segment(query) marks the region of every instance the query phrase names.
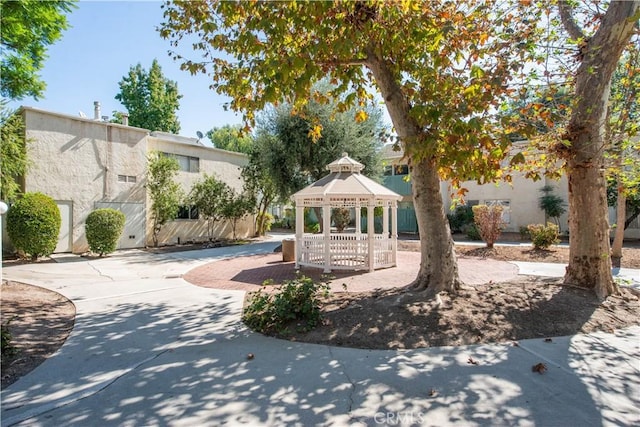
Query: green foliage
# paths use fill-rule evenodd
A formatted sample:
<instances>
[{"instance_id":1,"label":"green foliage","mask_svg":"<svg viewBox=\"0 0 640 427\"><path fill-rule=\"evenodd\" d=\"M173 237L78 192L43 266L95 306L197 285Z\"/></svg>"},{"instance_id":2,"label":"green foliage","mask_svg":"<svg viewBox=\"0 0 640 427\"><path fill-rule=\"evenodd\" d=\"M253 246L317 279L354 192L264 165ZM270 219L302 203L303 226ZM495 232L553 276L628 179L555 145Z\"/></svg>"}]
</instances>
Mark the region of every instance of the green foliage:
<instances>
[{"instance_id":1,"label":"green foliage","mask_svg":"<svg viewBox=\"0 0 640 427\"><path fill-rule=\"evenodd\" d=\"M520 239L524 241L531 240L531 235L527 226L520 226L519 229Z\"/></svg>"},{"instance_id":2,"label":"green foliage","mask_svg":"<svg viewBox=\"0 0 640 427\"><path fill-rule=\"evenodd\" d=\"M55 202L52 198L41 193L26 193L11 206L7 214L7 232L16 249L30 255L34 262L38 257L50 255L54 251L57 244L61 223L61 217L60 212Z\"/></svg>"},{"instance_id":3,"label":"green foliage","mask_svg":"<svg viewBox=\"0 0 640 427\"><path fill-rule=\"evenodd\" d=\"M535 249L548 249L550 246L559 242L559 227L555 224L549 222L546 226L541 224L532 224L527 227Z\"/></svg>"},{"instance_id":4,"label":"green foliage","mask_svg":"<svg viewBox=\"0 0 640 427\"><path fill-rule=\"evenodd\" d=\"M200 214L207 222L208 239L212 240L215 224L224 218L224 209L232 193L231 188L224 182L218 179L214 176L209 176L205 174L204 179L199 181L194 184L190 192L189 197L190 202L197 207Z\"/></svg>"},{"instance_id":5,"label":"green foliage","mask_svg":"<svg viewBox=\"0 0 640 427\"><path fill-rule=\"evenodd\" d=\"M152 203L151 208L151 217L153 225L153 236L154 246L158 246L158 236L164 224L168 221L172 220L177 216L181 199L183 195L180 185L175 182L174 179L179 169L179 164L175 158L158 152L150 152L148 159L148 166L145 185Z\"/></svg>"},{"instance_id":6,"label":"green foliage","mask_svg":"<svg viewBox=\"0 0 640 427\"><path fill-rule=\"evenodd\" d=\"M556 223L559 228L559 217L566 212L566 204L564 200L559 196L553 193L554 187L550 185L544 185L539 191L543 194L539 199L539 205L540 209L544 211L547 217L555 219Z\"/></svg>"},{"instance_id":7,"label":"green foliage","mask_svg":"<svg viewBox=\"0 0 640 427\"><path fill-rule=\"evenodd\" d=\"M242 319L249 327L259 332L267 334L279 334L286 333L289 326L295 321L297 330L307 331L317 326L321 319L320 304L320 298L328 296L329 288L328 283L316 283L311 278L300 276L293 280L285 281L276 292L266 292L261 290L251 295L243 313Z\"/></svg>"},{"instance_id":8,"label":"green foliage","mask_svg":"<svg viewBox=\"0 0 640 427\"><path fill-rule=\"evenodd\" d=\"M180 124L176 115L179 105L179 99L183 97L178 92L177 83L165 77L157 60L155 58L148 73L140 64L130 68L128 76L123 77L119 83L120 91L114 98L119 101L127 108L129 116L129 125L155 131L162 131L177 134L180 130Z\"/></svg>"},{"instance_id":9,"label":"green foliage","mask_svg":"<svg viewBox=\"0 0 640 427\"><path fill-rule=\"evenodd\" d=\"M488 248L492 248L499 237L504 227L504 222L502 219L503 207L500 205L494 205L490 206L484 205L477 205L472 207L475 223L482 239L486 244Z\"/></svg>"},{"instance_id":10,"label":"green foliage","mask_svg":"<svg viewBox=\"0 0 640 427\"><path fill-rule=\"evenodd\" d=\"M263 223L266 218L265 214L270 205L279 198L280 191L270 172L272 165L271 166L264 154L264 147L269 146L270 135L263 134L253 140L249 154L249 163L242 170L241 174L244 180L244 191L253 201L254 206L258 213L255 226L258 235L262 235L266 230Z\"/></svg>"},{"instance_id":11,"label":"green foliage","mask_svg":"<svg viewBox=\"0 0 640 427\"><path fill-rule=\"evenodd\" d=\"M5 109L4 105L0 105L0 130L1 134L0 138L0 200L11 202L18 196L21 191L19 180L26 172L28 164L25 136L25 129L23 117L18 112L10 112Z\"/></svg>"},{"instance_id":12,"label":"green foliage","mask_svg":"<svg viewBox=\"0 0 640 427\"><path fill-rule=\"evenodd\" d=\"M465 233L470 226L474 224L473 210L471 206L464 205L460 205L455 208L452 213L448 214L447 218L449 222L450 229L452 233Z\"/></svg>"},{"instance_id":13,"label":"green foliage","mask_svg":"<svg viewBox=\"0 0 640 427\"><path fill-rule=\"evenodd\" d=\"M273 215L267 212L257 214L256 224L260 224L260 228L257 231L258 235L264 235L267 231L271 230L271 228L275 223Z\"/></svg>"},{"instance_id":14,"label":"green foliage","mask_svg":"<svg viewBox=\"0 0 640 427\"><path fill-rule=\"evenodd\" d=\"M355 110L337 112L338 100L328 99L327 104L312 101L300 111L296 111L290 104L284 104L266 111L259 117L255 141L259 164L272 182L277 193L275 197L284 200L310 183L319 179L327 174L326 165L340 157L343 152L365 165L363 173L370 177L377 178L381 171L379 149L382 145L380 135L384 131L380 109L369 109L365 120L358 122L354 120ZM328 86L320 84L314 89L328 97ZM323 129L320 136L314 134L313 129L317 126Z\"/></svg>"},{"instance_id":15,"label":"green foliage","mask_svg":"<svg viewBox=\"0 0 640 427\"><path fill-rule=\"evenodd\" d=\"M207 133L207 136L211 141L214 147L221 149L248 154L252 151L253 145L253 139L249 134L243 133L240 125L226 125L218 128L214 128Z\"/></svg>"},{"instance_id":16,"label":"green foliage","mask_svg":"<svg viewBox=\"0 0 640 427\"><path fill-rule=\"evenodd\" d=\"M9 329L9 325L12 319L10 319L4 323L0 325L0 344L1 354L3 358L5 357L14 355L18 350L13 346L12 341L13 337Z\"/></svg>"},{"instance_id":17,"label":"green foliage","mask_svg":"<svg viewBox=\"0 0 640 427\"><path fill-rule=\"evenodd\" d=\"M466 229L465 233L467 237L471 240L476 241L482 241L483 239L480 233L479 229L475 223L474 223L467 226Z\"/></svg>"},{"instance_id":18,"label":"green foliage","mask_svg":"<svg viewBox=\"0 0 640 427\"><path fill-rule=\"evenodd\" d=\"M109 208L95 210L89 214L86 220L85 227L86 237L91 251L97 253L101 256L115 251L121 235L124 229L126 218L124 214L117 210Z\"/></svg>"},{"instance_id":19,"label":"green foliage","mask_svg":"<svg viewBox=\"0 0 640 427\"><path fill-rule=\"evenodd\" d=\"M222 214L225 219L229 220L232 228L233 239L236 240L237 222L253 211L254 207L255 207L254 200L246 194L240 192L239 194L232 190L225 202L224 206L222 206Z\"/></svg>"},{"instance_id":20,"label":"green foliage","mask_svg":"<svg viewBox=\"0 0 640 427\"><path fill-rule=\"evenodd\" d=\"M341 233L348 225L351 219L350 212L350 208L332 208L331 218L338 232Z\"/></svg>"},{"instance_id":21,"label":"green foliage","mask_svg":"<svg viewBox=\"0 0 640 427\"><path fill-rule=\"evenodd\" d=\"M46 86L38 74L42 68L47 57L46 51L48 47L61 38L63 31L69 27L66 15L76 7L73 1L49 1L29 0L13 1L1 0L0 5L0 15L2 19L2 31L0 31L1 61L0 73L2 77L0 85L0 94L4 97L20 100L26 97L40 98L44 93Z\"/></svg>"}]
</instances>

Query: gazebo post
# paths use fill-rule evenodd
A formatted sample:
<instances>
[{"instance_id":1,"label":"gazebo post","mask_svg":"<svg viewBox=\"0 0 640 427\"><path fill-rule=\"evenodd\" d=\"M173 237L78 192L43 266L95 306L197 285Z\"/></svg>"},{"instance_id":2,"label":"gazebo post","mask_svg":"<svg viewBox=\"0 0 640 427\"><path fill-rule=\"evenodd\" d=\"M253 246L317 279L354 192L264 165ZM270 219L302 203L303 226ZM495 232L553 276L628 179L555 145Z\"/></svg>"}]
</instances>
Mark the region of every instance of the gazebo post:
<instances>
[{"instance_id":1,"label":"gazebo post","mask_svg":"<svg viewBox=\"0 0 640 427\"><path fill-rule=\"evenodd\" d=\"M375 242L374 216L375 212L375 204L373 199L370 199L368 203L367 210L367 229L368 239L367 237L368 245L368 267L370 272L374 270L374 264Z\"/></svg>"},{"instance_id":2,"label":"gazebo post","mask_svg":"<svg viewBox=\"0 0 640 427\"><path fill-rule=\"evenodd\" d=\"M323 202L323 230L324 234L323 238L324 244L324 273L331 273L331 235L330 225L331 217L331 206L329 201L325 199Z\"/></svg>"},{"instance_id":3,"label":"gazebo post","mask_svg":"<svg viewBox=\"0 0 640 427\"><path fill-rule=\"evenodd\" d=\"M299 262L301 258L302 250L302 242L304 230L304 206L300 204L297 199L295 204L296 212L296 221L295 225L296 229L296 243L295 248L296 252L295 267L297 270L299 267Z\"/></svg>"},{"instance_id":4,"label":"gazebo post","mask_svg":"<svg viewBox=\"0 0 640 427\"><path fill-rule=\"evenodd\" d=\"M392 246L392 260L393 266L397 266L397 239L398 235L397 228L397 201L393 200L391 208L391 220L392 228L391 232Z\"/></svg>"},{"instance_id":5,"label":"gazebo post","mask_svg":"<svg viewBox=\"0 0 640 427\"><path fill-rule=\"evenodd\" d=\"M389 238L389 203L385 201L385 203L383 209L383 234L386 240L387 239Z\"/></svg>"},{"instance_id":6,"label":"gazebo post","mask_svg":"<svg viewBox=\"0 0 640 427\"><path fill-rule=\"evenodd\" d=\"M359 203L356 203L355 208L355 215L356 235L359 237L361 233L361 207Z\"/></svg>"}]
</instances>

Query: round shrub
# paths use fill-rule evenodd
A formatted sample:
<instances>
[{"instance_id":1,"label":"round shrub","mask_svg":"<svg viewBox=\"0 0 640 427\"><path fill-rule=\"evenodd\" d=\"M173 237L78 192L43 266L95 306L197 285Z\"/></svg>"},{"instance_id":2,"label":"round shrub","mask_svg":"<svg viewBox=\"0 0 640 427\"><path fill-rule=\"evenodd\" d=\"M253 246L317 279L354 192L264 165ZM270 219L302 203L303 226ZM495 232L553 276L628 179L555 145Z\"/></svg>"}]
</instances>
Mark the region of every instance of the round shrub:
<instances>
[{"instance_id":1,"label":"round shrub","mask_svg":"<svg viewBox=\"0 0 640 427\"><path fill-rule=\"evenodd\" d=\"M85 231L90 250L102 256L112 252L117 248L118 241L123 231L126 219L124 214L117 210L109 208L105 208L95 210L88 215L85 225Z\"/></svg>"},{"instance_id":2,"label":"round shrub","mask_svg":"<svg viewBox=\"0 0 640 427\"><path fill-rule=\"evenodd\" d=\"M41 193L26 193L11 206L7 214L7 233L16 248L31 256L32 260L36 260L40 256L47 256L53 252L57 244L61 223L61 217L60 212L54 200L50 197Z\"/></svg>"},{"instance_id":3,"label":"round shrub","mask_svg":"<svg viewBox=\"0 0 640 427\"><path fill-rule=\"evenodd\" d=\"M549 222L546 226L541 224L531 224L527 226L534 248L539 249L548 249L550 246L559 242L559 227L555 224Z\"/></svg>"}]
</instances>

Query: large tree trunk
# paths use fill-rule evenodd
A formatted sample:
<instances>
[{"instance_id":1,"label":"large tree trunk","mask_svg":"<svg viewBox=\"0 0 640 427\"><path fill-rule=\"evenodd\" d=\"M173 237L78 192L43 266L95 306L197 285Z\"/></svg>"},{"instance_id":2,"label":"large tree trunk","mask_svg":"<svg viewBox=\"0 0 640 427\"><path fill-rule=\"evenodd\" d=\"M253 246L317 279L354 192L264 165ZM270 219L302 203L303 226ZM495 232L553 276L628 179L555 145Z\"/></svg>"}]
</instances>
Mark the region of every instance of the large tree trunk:
<instances>
[{"instance_id":1,"label":"large tree trunk","mask_svg":"<svg viewBox=\"0 0 640 427\"><path fill-rule=\"evenodd\" d=\"M611 2L598 30L591 38L586 38L573 19L569 3L560 1L559 6L560 15L565 27L574 40L584 39L580 47L581 63L576 74L575 95L577 100L565 136L571 145L565 150L560 147L567 161L567 172L569 180L569 209L570 257L564 280L567 283L593 289L600 299L618 291L612 277L611 267L607 200L604 172L605 130L606 108L610 92L611 78L624 48L632 35L635 22L630 18L639 10L640 2Z\"/></svg>"},{"instance_id":2,"label":"large tree trunk","mask_svg":"<svg viewBox=\"0 0 640 427\"><path fill-rule=\"evenodd\" d=\"M430 143L424 132L415 122L410 115L411 107L385 61L377 56L373 48L368 51L366 64L371 71L380 90L395 129L404 146L405 154L410 161L413 198L421 244L421 265L418 275L411 287L426 292L428 296L434 296L441 291L456 292L462 285L458 275L457 262L448 222L444 210L436 161L432 156L415 155L426 151L425 145Z\"/></svg>"},{"instance_id":3,"label":"large tree trunk","mask_svg":"<svg viewBox=\"0 0 640 427\"><path fill-rule=\"evenodd\" d=\"M421 252L421 263L419 273L411 287L421 290L426 290L430 293L437 293L443 291L454 291L459 289L462 285L458 274L457 261L448 221L445 214L440 187L440 182L436 166L433 161L423 160L412 165L411 171L413 199L420 236Z\"/></svg>"}]
</instances>

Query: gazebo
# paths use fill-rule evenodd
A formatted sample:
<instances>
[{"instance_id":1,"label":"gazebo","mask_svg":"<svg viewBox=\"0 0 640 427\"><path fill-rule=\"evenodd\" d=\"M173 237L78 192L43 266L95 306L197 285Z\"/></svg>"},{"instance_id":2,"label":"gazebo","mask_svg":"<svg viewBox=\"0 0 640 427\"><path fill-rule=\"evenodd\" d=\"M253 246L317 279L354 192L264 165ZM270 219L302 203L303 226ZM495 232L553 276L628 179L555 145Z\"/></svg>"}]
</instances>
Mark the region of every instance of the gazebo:
<instances>
[{"instance_id":1,"label":"gazebo","mask_svg":"<svg viewBox=\"0 0 640 427\"><path fill-rule=\"evenodd\" d=\"M323 268L325 273L335 270L370 270L396 266L397 236L397 203L401 196L361 174L364 165L349 157L345 152L341 158L327 165L329 174L293 195L296 209L296 268L303 266ZM339 232L331 228L332 209L345 208L355 210L355 230L348 232ZM304 228L304 208L322 208L322 233L305 233ZM376 233L374 218L376 207L382 207L382 233ZM361 220L361 208L366 208L366 232L362 233ZM389 217L391 217L391 231L389 231Z\"/></svg>"}]
</instances>

